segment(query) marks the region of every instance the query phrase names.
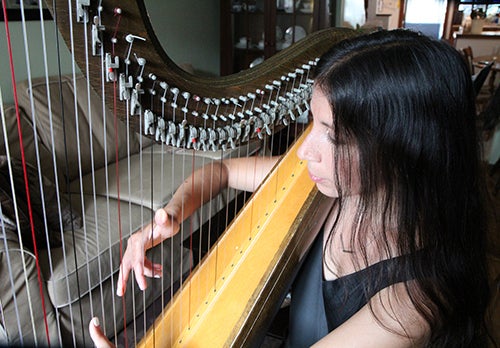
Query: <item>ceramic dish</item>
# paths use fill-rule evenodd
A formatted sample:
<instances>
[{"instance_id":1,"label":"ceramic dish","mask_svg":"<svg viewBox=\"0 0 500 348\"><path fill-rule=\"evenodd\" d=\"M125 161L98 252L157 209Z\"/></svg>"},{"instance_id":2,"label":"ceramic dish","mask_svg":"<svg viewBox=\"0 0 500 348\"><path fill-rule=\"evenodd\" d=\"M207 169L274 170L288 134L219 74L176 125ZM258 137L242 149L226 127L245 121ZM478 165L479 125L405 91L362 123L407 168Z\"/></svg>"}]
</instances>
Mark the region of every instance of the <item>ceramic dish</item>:
<instances>
[{"instance_id":1,"label":"ceramic dish","mask_svg":"<svg viewBox=\"0 0 500 348\"><path fill-rule=\"evenodd\" d=\"M306 37L307 34L305 29L303 27L299 26L295 26L289 27L285 32L284 39L286 43L289 43L296 42Z\"/></svg>"}]
</instances>

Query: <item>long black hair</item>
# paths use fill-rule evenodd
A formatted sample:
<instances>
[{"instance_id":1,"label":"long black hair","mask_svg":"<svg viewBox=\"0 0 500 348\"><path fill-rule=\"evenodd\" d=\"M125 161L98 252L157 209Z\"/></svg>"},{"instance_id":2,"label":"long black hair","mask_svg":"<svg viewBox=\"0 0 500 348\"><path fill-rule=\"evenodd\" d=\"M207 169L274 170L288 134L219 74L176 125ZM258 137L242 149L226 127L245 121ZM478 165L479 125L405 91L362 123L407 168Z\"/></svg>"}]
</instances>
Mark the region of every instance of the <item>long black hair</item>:
<instances>
[{"instance_id":1,"label":"long black hair","mask_svg":"<svg viewBox=\"0 0 500 348\"><path fill-rule=\"evenodd\" d=\"M328 98L334 116L332 122L335 138L355 144L359 158L359 173L361 184L361 196L358 212L360 224L356 227L352 243L363 253L366 267L368 262L367 245L391 256L405 255L398 272L415 281L406 282L406 290L412 303L431 328L430 346L461 347L476 346L483 335L483 322L489 297L485 253L485 242L487 226L484 203L485 191L480 162L481 149L476 131L474 96L470 74L460 54L448 44L411 31L399 29L392 31L381 31L346 40L335 46L321 58L316 69L316 85ZM383 228L375 243L368 244L369 228L362 229L364 219L373 219L374 213L382 216ZM349 189L338 182L340 207ZM394 240L391 234L394 228L397 232ZM376 213L369 207L378 207Z\"/></svg>"}]
</instances>

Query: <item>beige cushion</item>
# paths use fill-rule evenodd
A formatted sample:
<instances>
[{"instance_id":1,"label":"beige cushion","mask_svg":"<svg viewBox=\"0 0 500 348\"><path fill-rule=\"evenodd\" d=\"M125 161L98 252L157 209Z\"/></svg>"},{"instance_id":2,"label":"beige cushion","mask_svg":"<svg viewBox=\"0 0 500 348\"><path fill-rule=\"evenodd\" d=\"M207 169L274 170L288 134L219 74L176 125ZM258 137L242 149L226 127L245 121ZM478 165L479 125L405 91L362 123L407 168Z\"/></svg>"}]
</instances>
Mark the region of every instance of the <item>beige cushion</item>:
<instances>
[{"instance_id":1,"label":"beige cushion","mask_svg":"<svg viewBox=\"0 0 500 348\"><path fill-rule=\"evenodd\" d=\"M35 346L35 341L40 346L48 346L47 338L44 321L44 311L42 310L40 289L38 279L35 255L27 250L21 250L18 243L13 241L14 237L0 242L0 282L2 289L0 296L2 318L0 322L7 337L0 338L0 346L21 346L21 342L25 346ZM42 288L45 304L45 310L51 346L60 346L56 315L50 302L45 288Z\"/></svg>"},{"instance_id":2,"label":"beige cushion","mask_svg":"<svg viewBox=\"0 0 500 348\"><path fill-rule=\"evenodd\" d=\"M195 156L184 153L178 155L174 149L159 145L155 145L142 152L121 160L118 164L119 177L117 181L115 164L110 165L84 177L82 181L83 185L83 193L87 195L93 195L95 190L96 195L106 196L118 200L118 187L117 182L119 182L119 197L126 209L128 202L155 211L167 204L176 189L193 170L193 163L195 169L203 166L212 162L212 160L203 156ZM236 195L236 190L230 189L222 192L191 215L181 227L182 240L190 236L190 231L195 231L212 216L225 207ZM71 191L76 195L80 195L80 182L77 178L71 185ZM150 214L143 218L149 221L154 217ZM106 170L108 175L108 180L106 181Z\"/></svg>"},{"instance_id":3,"label":"beige cushion","mask_svg":"<svg viewBox=\"0 0 500 348\"><path fill-rule=\"evenodd\" d=\"M41 142L51 151L54 146L58 167L63 168L60 172L69 174L69 179L73 180L79 175L80 165L83 176L91 171L91 154L93 155L95 168L101 168L107 163L115 161L115 139L118 141L119 152L118 157L123 158L129 153L136 153L140 147L138 135L132 134L129 149L127 149L127 127L122 122L118 122L118 132L116 138L115 136L113 116L111 112L103 109L99 96L91 89L89 101L86 80L83 76L78 76L74 82L71 76L51 77L47 86L45 78L32 79L32 94L28 82L24 81L18 84L20 105L30 114L34 115ZM66 150L70 163L66 166ZM104 114L106 118L106 127L104 127ZM81 165L77 162L81 157ZM60 98L60 85L62 93Z\"/></svg>"},{"instance_id":4,"label":"beige cushion","mask_svg":"<svg viewBox=\"0 0 500 348\"><path fill-rule=\"evenodd\" d=\"M133 204L122 203L118 210L118 201L100 196L85 196L83 213L86 227L64 232L64 248L55 248L41 253L41 263L52 304L56 307L66 306L88 293L89 289L93 289L119 271L120 261L120 236L123 241L122 246L125 250L127 237L150 219L151 213L149 209ZM179 264L180 254L178 246L174 252L175 264ZM170 251L162 261L166 265L170 264ZM76 281L77 273L79 278L79 290ZM49 256L52 261L52 270L49 264ZM75 196L75 205L80 204ZM120 211L120 220L117 216ZM167 272L170 267L166 267Z\"/></svg>"},{"instance_id":5,"label":"beige cushion","mask_svg":"<svg viewBox=\"0 0 500 348\"><path fill-rule=\"evenodd\" d=\"M142 205L154 210L164 206L170 199L173 193L184 180L194 170L212 162L211 158L205 156L203 152L195 152L195 155L176 150L166 146L154 145L151 149L147 149L128 158L125 158L118 162L119 177L116 176L116 165L112 164L84 177L82 181L84 187L83 192L87 194L93 194L94 190L98 194L118 199L118 182L119 184L119 193L121 201L129 201L135 204ZM71 191L80 194L80 182L77 178L71 185Z\"/></svg>"},{"instance_id":6,"label":"beige cushion","mask_svg":"<svg viewBox=\"0 0 500 348\"><path fill-rule=\"evenodd\" d=\"M21 122L22 136L22 140L26 162L34 166L39 162L42 168L42 173L51 180L53 181L52 157L50 151L44 146L38 143L38 150L35 146L35 134L32 121L26 114L23 108L19 107L19 114ZM9 154L12 158L21 159L20 141L18 134L18 128L16 110L14 106L9 106L4 109L5 117L0 117L0 155L7 155L7 147L4 142L7 138ZM5 119L6 136L4 133L3 120Z\"/></svg>"}]
</instances>

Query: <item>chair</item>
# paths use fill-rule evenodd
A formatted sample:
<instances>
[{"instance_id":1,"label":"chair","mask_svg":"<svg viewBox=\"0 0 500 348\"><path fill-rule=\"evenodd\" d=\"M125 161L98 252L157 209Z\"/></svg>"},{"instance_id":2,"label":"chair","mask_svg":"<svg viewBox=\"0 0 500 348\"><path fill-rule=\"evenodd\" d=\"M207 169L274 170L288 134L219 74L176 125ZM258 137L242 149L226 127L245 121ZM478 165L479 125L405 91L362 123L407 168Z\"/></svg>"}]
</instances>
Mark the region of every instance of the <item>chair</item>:
<instances>
[{"instance_id":1,"label":"chair","mask_svg":"<svg viewBox=\"0 0 500 348\"><path fill-rule=\"evenodd\" d=\"M474 75L474 71L473 56L473 51L471 47L469 46L468 46L461 49L461 52L465 59L469 68L471 75Z\"/></svg>"},{"instance_id":2,"label":"chair","mask_svg":"<svg viewBox=\"0 0 500 348\"><path fill-rule=\"evenodd\" d=\"M491 70L494 63L493 61L482 68L473 78L473 85L476 97L477 96L478 96L480 91L484 84Z\"/></svg>"},{"instance_id":3,"label":"chair","mask_svg":"<svg viewBox=\"0 0 500 348\"><path fill-rule=\"evenodd\" d=\"M500 86L498 86L485 109L479 114L479 118L482 123L481 129L484 135L485 135L484 140L486 141L490 140L494 133L500 121ZM496 181L493 187L493 192L495 196L500 190L500 176L499 172L500 168L500 159L498 159L495 164L492 165L490 169L490 175L493 179L497 175Z\"/></svg>"}]
</instances>

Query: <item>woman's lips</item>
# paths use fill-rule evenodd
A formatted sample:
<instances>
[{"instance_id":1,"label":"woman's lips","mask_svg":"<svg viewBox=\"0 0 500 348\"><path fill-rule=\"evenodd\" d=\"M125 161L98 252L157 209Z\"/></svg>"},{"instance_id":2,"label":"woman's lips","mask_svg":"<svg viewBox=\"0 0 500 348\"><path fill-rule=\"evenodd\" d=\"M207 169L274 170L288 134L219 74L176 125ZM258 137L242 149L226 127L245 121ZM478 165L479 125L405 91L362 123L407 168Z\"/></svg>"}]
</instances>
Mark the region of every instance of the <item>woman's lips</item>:
<instances>
[{"instance_id":1,"label":"woman's lips","mask_svg":"<svg viewBox=\"0 0 500 348\"><path fill-rule=\"evenodd\" d=\"M322 179L321 178L314 175L309 171L309 173L308 171L310 177L313 182L318 183L322 181Z\"/></svg>"}]
</instances>

